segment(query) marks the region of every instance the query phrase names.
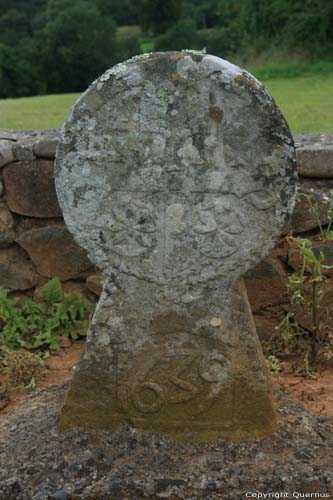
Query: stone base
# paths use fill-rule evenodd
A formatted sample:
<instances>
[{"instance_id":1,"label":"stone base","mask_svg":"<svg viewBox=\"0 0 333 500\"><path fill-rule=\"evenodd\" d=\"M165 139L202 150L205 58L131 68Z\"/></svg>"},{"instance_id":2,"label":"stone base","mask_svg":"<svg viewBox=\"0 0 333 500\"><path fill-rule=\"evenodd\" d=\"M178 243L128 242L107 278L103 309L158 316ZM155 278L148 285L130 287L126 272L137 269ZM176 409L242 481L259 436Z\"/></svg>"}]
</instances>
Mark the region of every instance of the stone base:
<instances>
[{"instance_id":1,"label":"stone base","mask_svg":"<svg viewBox=\"0 0 333 500\"><path fill-rule=\"evenodd\" d=\"M143 430L162 433L176 440L212 442L222 436L236 441L251 437L259 437L271 434L275 428L275 416L264 360L242 279L231 288L222 287L220 282L212 282L192 288L173 289L124 276L114 285L109 283L105 287L94 317L84 353L76 371L60 415L59 429L63 431L70 428L116 430L127 425Z\"/></svg>"},{"instance_id":2,"label":"stone base","mask_svg":"<svg viewBox=\"0 0 333 500\"><path fill-rule=\"evenodd\" d=\"M333 494L333 445L332 440L333 418L313 416L299 404L280 391L275 393L277 399L278 425L277 430L270 439L250 439L244 443L234 443L222 439L213 444L176 443L158 434L136 431L132 428L112 433L98 431L86 432L74 430L61 434L57 433L56 422L60 405L64 398L65 386L54 386L34 394L9 414L0 419L0 447L1 451L0 484L0 500L63 499L72 500L167 499L245 500L245 492L285 492L284 498L293 498L293 492L302 492L300 498L310 498L309 494L315 492L323 498Z\"/></svg>"}]
</instances>

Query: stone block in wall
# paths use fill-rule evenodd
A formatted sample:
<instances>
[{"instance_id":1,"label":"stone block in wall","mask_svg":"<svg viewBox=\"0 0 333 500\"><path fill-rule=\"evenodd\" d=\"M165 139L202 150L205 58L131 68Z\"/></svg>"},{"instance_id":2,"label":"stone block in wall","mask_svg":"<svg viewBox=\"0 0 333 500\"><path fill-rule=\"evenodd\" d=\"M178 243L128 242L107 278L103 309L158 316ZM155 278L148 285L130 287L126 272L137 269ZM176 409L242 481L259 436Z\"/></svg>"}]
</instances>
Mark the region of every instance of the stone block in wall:
<instances>
[{"instance_id":1,"label":"stone block in wall","mask_svg":"<svg viewBox=\"0 0 333 500\"><path fill-rule=\"evenodd\" d=\"M3 175L7 200L10 210L15 213L32 217L48 218L49 217L61 217L62 213L58 204L54 183L54 167L52 161L42 160L37 160L29 162L15 162L8 165L3 169Z\"/></svg>"},{"instance_id":2,"label":"stone block in wall","mask_svg":"<svg viewBox=\"0 0 333 500\"><path fill-rule=\"evenodd\" d=\"M298 185L298 192L295 207L292 214L291 220L287 229L295 234L308 231L318 227L318 220L311 211L309 204L302 194L310 195L318 207L318 212L320 223L323 225L327 224L328 220L327 206L327 200L330 190L333 190L333 179L304 179L300 178Z\"/></svg>"},{"instance_id":3,"label":"stone block in wall","mask_svg":"<svg viewBox=\"0 0 333 500\"><path fill-rule=\"evenodd\" d=\"M38 140L35 144L33 148L33 151L36 157L44 158L49 159L54 159L56 154L56 149L59 142L59 138L56 134L54 137L44 137Z\"/></svg>"},{"instance_id":4,"label":"stone block in wall","mask_svg":"<svg viewBox=\"0 0 333 500\"><path fill-rule=\"evenodd\" d=\"M87 275L87 273L92 266L84 250L80 248L64 225L54 225L34 229L22 233L17 242L25 249L36 266L39 273L43 276L50 278L57 276L62 280L67 280Z\"/></svg>"},{"instance_id":5,"label":"stone block in wall","mask_svg":"<svg viewBox=\"0 0 333 500\"><path fill-rule=\"evenodd\" d=\"M52 159L55 157L55 150L60 134L59 129L35 130L17 131L4 129L0 129L0 167L13 161L31 161L38 157ZM2 154L6 161L2 163L1 159Z\"/></svg>"},{"instance_id":6,"label":"stone block in wall","mask_svg":"<svg viewBox=\"0 0 333 500\"><path fill-rule=\"evenodd\" d=\"M307 134L295 136L295 140L297 159L298 169L299 175L303 177L326 178L333 178L333 134L327 133L320 134Z\"/></svg>"},{"instance_id":7,"label":"stone block in wall","mask_svg":"<svg viewBox=\"0 0 333 500\"><path fill-rule=\"evenodd\" d=\"M261 340L268 340L274 333L276 328L285 316L285 311L289 304L290 297L288 287L288 274L283 264L279 258L270 256L259 264L245 276L245 283L258 334Z\"/></svg>"},{"instance_id":8,"label":"stone block in wall","mask_svg":"<svg viewBox=\"0 0 333 500\"><path fill-rule=\"evenodd\" d=\"M15 227L15 221L11 213L4 202L0 202L0 248L8 246L14 242L16 234Z\"/></svg>"},{"instance_id":9,"label":"stone block in wall","mask_svg":"<svg viewBox=\"0 0 333 500\"><path fill-rule=\"evenodd\" d=\"M0 167L2 167L10 163L14 160L14 156L12 148L14 142L6 139L0 139Z\"/></svg>"},{"instance_id":10,"label":"stone block in wall","mask_svg":"<svg viewBox=\"0 0 333 500\"><path fill-rule=\"evenodd\" d=\"M324 257L323 265L332 265L333 261L333 241L317 241L313 240L312 243L312 249L316 256L319 257L321 252L323 253ZM288 255L288 264L292 269L296 270L301 268L303 264L303 255L301 250L296 244L289 246ZM333 275L333 269L322 270L324 275L332 277Z\"/></svg>"},{"instance_id":11,"label":"stone block in wall","mask_svg":"<svg viewBox=\"0 0 333 500\"><path fill-rule=\"evenodd\" d=\"M18 238L24 233L33 229L37 229L52 226L63 226L64 224L62 218L44 218L46 219L29 217L15 215L15 220L16 234Z\"/></svg>"},{"instance_id":12,"label":"stone block in wall","mask_svg":"<svg viewBox=\"0 0 333 500\"><path fill-rule=\"evenodd\" d=\"M38 283L39 277L35 267L29 259L25 251L17 245L15 245L5 249L0 249L0 287L1 287L11 290L26 290L34 287Z\"/></svg>"},{"instance_id":13,"label":"stone block in wall","mask_svg":"<svg viewBox=\"0 0 333 500\"><path fill-rule=\"evenodd\" d=\"M33 151L34 144L34 140L29 138L28 139L24 139L19 142L14 142L12 148L13 153L15 162L16 161L32 161L36 159L36 158Z\"/></svg>"},{"instance_id":14,"label":"stone block in wall","mask_svg":"<svg viewBox=\"0 0 333 500\"><path fill-rule=\"evenodd\" d=\"M320 333L328 332L333 340L332 332L333 312L333 284L332 280L327 280L320 283L320 289L323 294L323 296L320 302L320 307L317 315L320 320ZM291 304L288 309L295 313L295 318L299 325L309 331L313 331L314 327L311 308L310 306L299 306ZM312 284L309 283L307 287L309 298L311 295Z\"/></svg>"},{"instance_id":15,"label":"stone block in wall","mask_svg":"<svg viewBox=\"0 0 333 500\"><path fill-rule=\"evenodd\" d=\"M86 278L86 288L93 293L98 297L101 295L103 287L102 282L102 275L94 274L91 275Z\"/></svg>"},{"instance_id":16,"label":"stone block in wall","mask_svg":"<svg viewBox=\"0 0 333 500\"><path fill-rule=\"evenodd\" d=\"M267 307L289 302L288 281L288 275L282 263L279 259L268 257L258 265L245 276L245 282L252 311L259 311Z\"/></svg>"},{"instance_id":17,"label":"stone block in wall","mask_svg":"<svg viewBox=\"0 0 333 500\"><path fill-rule=\"evenodd\" d=\"M257 331L259 337L262 342L268 341L275 333L276 335L276 330L281 323L285 317L287 310L290 309L289 304L282 304L277 306L268 308L260 311L254 312L253 315Z\"/></svg>"}]
</instances>

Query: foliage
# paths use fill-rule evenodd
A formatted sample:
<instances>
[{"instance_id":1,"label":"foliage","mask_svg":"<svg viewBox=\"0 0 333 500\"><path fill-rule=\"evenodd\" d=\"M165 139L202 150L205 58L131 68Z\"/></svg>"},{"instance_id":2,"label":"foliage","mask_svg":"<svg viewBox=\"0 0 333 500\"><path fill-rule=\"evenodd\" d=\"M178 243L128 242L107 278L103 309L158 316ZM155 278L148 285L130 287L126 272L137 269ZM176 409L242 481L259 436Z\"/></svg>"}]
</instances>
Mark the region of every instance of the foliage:
<instances>
[{"instance_id":1,"label":"foliage","mask_svg":"<svg viewBox=\"0 0 333 500\"><path fill-rule=\"evenodd\" d=\"M269 355L266 359L266 365L270 372L276 374L280 372L280 364L279 360L276 356L272 355Z\"/></svg>"},{"instance_id":2,"label":"foliage","mask_svg":"<svg viewBox=\"0 0 333 500\"><path fill-rule=\"evenodd\" d=\"M138 26L124 26L117 29L115 42L116 44L116 53L117 61L123 61L141 53L141 47L140 32Z\"/></svg>"},{"instance_id":3,"label":"foliage","mask_svg":"<svg viewBox=\"0 0 333 500\"><path fill-rule=\"evenodd\" d=\"M33 57L32 43L31 39L24 39L17 47L13 48L0 42L0 98L4 98L10 96L17 97L21 95L28 95L42 93L46 91L46 84L39 77L39 69L32 63Z\"/></svg>"},{"instance_id":4,"label":"foliage","mask_svg":"<svg viewBox=\"0 0 333 500\"><path fill-rule=\"evenodd\" d=\"M0 33L0 97L19 96L52 92L81 91L86 87L101 73L117 61L115 38L116 25L112 17L101 12L98 7L95 0L50 0L46 2L35 3L36 10L18 9L7 9L0 17L0 27L6 24L6 29ZM19 30L13 28L17 21Z\"/></svg>"},{"instance_id":5,"label":"foliage","mask_svg":"<svg viewBox=\"0 0 333 500\"><path fill-rule=\"evenodd\" d=\"M143 30L151 32L154 34L162 33L169 29L175 22L177 22L181 14L182 6L182 0L137 0L136 5L139 22L143 29Z\"/></svg>"},{"instance_id":6,"label":"foliage","mask_svg":"<svg viewBox=\"0 0 333 500\"><path fill-rule=\"evenodd\" d=\"M96 4L98 9L103 16L109 16L113 18L118 25L123 26L137 24L137 9L136 2L129 0L97 0Z\"/></svg>"},{"instance_id":7,"label":"foliage","mask_svg":"<svg viewBox=\"0 0 333 500\"><path fill-rule=\"evenodd\" d=\"M245 34L245 43L256 47L259 51L266 49L268 45L278 45L288 47L307 49L312 56L315 52L329 54L333 41L333 3L326 0L241 0L240 22Z\"/></svg>"},{"instance_id":8,"label":"foliage","mask_svg":"<svg viewBox=\"0 0 333 500\"><path fill-rule=\"evenodd\" d=\"M186 19L179 21L170 28L165 34L161 35L155 39L155 50L159 51L170 50L181 50L189 48L196 49L200 49L204 47L200 44L200 39L197 33L195 23L191 20Z\"/></svg>"},{"instance_id":9,"label":"foliage","mask_svg":"<svg viewBox=\"0 0 333 500\"><path fill-rule=\"evenodd\" d=\"M61 346L61 337L65 336L74 340L81 336L85 336L88 328L88 318L93 308L92 304L80 295L73 293L64 293L59 278L54 278L41 288L41 302L27 299L21 307L18 304L18 299L8 297L8 291L0 288L0 319L2 327L0 333L0 342L6 349L13 350L22 348L36 350L58 350Z\"/></svg>"},{"instance_id":10,"label":"foliage","mask_svg":"<svg viewBox=\"0 0 333 500\"><path fill-rule=\"evenodd\" d=\"M150 50L155 46L160 50L206 47L207 51L220 56L245 61L259 59L263 53L267 53L271 64L275 59L274 51L280 50L289 61L292 54L297 54L306 64L315 60L329 60L333 46L333 3L323 0L113 0L5 0L0 0L0 98L16 97L49 93L81 92L100 74L115 63L138 53ZM272 66L262 78L304 75L304 67L287 64L281 73ZM123 27L139 28L137 33L126 36L118 36Z\"/></svg>"},{"instance_id":11,"label":"foliage","mask_svg":"<svg viewBox=\"0 0 333 500\"><path fill-rule=\"evenodd\" d=\"M49 0L47 15L47 22L44 28L35 34L39 51L39 59L45 73L48 92L80 91L116 61L115 50L115 37L116 25L111 17L104 16L90 0Z\"/></svg>"},{"instance_id":12,"label":"foliage","mask_svg":"<svg viewBox=\"0 0 333 500\"><path fill-rule=\"evenodd\" d=\"M239 42L237 32L230 32L228 28L222 27L213 29L205 30L198 31L201 42L201 46L206 48L207 53L216 55L223 58L227 58L236 52Z\"/></svg>"},{"instance_id":13,"label":"foliage","mask_svg":"<svg viewBox=\"0 0 333 500\"><path fill-rule=\"evenodd\" d=\"M310 368L316 361L319 347L322 347L328 356L332 357L332 349L330 333L324 326L324 320L328 315L327 305L324 301L325 295L325 282L329 271L333 269L333 263L327 263L327 259L320 244L315 246L313 241L305 238L288 236L287 241L290 247L299 254L301 264L289 277L289 286L291 294L291 301L294 306L294 311L289 311L277 329L277 331L268 342L270 355L296 354L302 357L306 373L311 375ZM312 215L317 222L320 232L320 242L333 241L333 233L331 229L333 221L333 191L330 191L330 195L324 200L326 205L325 210L328 222L325 228L321 222L322 211L317 201L310 194L303 194ZM299 323L295 312L300 311L309 318L310 326L307 328Z\"/></svg>"}]
</instances>

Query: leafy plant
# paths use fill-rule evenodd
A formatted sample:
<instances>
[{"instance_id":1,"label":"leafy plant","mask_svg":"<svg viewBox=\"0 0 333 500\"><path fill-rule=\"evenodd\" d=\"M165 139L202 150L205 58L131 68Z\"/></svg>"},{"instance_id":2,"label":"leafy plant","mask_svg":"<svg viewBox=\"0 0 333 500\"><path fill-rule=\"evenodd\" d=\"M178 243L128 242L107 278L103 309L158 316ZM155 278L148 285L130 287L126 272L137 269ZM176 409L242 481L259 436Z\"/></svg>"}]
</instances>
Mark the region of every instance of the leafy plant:
<instances>
[{"instance_id":1,"label":"leafy plant","mask_svg":"<svg viewBox=\"0 0 333 500\"><path fill-rule=\"evenodd\" d=\"M317 223L322 241L333 240L333 232L332 228L333 220L333 190L329 190L329 195L324 195L322 203L325 208L326 213L326 217L328 222L326 226L322 225L322 220L323 210L320 206L317 200L311 194L307 193L301 193L300 196L304 198L308 205L309 210L314 219Z\"/></svg>"},{"instance_id":2,"label":"leafy plant","mask_svg":"<svg viewBox=\"0 0 333 500\"><path fill-rule=\"evenodd\" d=\"M327 307L323 301L325 294L324 284L327 279L327 272L333 268L333 264L327 263L327 259L320 245L315 245L310 239L288 236L287 240L289 247L294 248L300 257L300 265L289 277L289 286L291 293L291 300L296 309L301 309L309 318L311 325L307 328L300 325L294 312L288 312L269 341L268 354L278 356L295 354L302 359L306 373L311 375L310 366L316 362L319 346L323 346L326 350L331 351L331 347L329 331L324 326L324 320L328 313ZM317 201L309 194L303 194L308 204L310 212L317 222L320 233L320 241L325 242L333 239L333 190L324 200L326 215L327 225L322 225L322 210Z\"/></svg>"},{"instance_id":3,"label":"leafy plant","mask_svg":"<svg viewBox=\"0 0 333 500\"><path fill-rule=\"evenodd\" d=\"M277 357L273 355L269 355L266 359L266 364L270 372L276 374L280 372L280 363L278 358Z\"/></svg>"},{"instance_id":4,"label":"leafy plant","mask_svg":"<svg viewBox=\"0 0 333 500\"><path fill-rule=\"evenodd\" d=\"M41 300L38 302L28 298L20 308L18 304L18 299L8 297L8 291L0 288L0 342L6 349L13 350L22 348L39 351L58 350L61 346L61 337L65 336L73 340L86 335L89 322L89 317L93 309L93 304L79 294L73 293L64 293L59 278L52 278L41 290Z\"/></svg>"},{"instance_id":5,"label":"leafy plant","mask_svg":"<svg viewBox=\"0 0 333 500\"><path fill-rule=\"evenodd\" d=\"M310 338L311 349L309 355L309 361L312 365L316 360L319 343L326 343L329 339L324 336L321 330L321 324L326 311L322 307L322 300L324 296L324 291L322 285L326 278L324 273L326 270L333 269L333 265L325 265L325 256L322 250L315 252L312 241L306 239L289 237L289 242L299 248L302 258L302 266L289 277L289 285L292 292L292 302L297 305L304 306L310 314L311 320L311 328L308 332L303 328L304 333ZM322 232L326 237L328 233ZM297 327L299 331L299 325Z\"/></svg>"}]
</instances>

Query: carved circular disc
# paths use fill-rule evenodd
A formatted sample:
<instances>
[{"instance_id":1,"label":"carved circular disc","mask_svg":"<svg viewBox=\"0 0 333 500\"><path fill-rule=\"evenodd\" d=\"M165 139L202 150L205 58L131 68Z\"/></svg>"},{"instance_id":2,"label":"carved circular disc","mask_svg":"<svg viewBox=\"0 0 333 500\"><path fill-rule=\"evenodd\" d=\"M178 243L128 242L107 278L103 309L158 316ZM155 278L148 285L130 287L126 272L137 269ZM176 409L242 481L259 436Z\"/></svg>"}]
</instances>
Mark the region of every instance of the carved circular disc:
<instances>
[{"instance_id":1,"label":"carved circular disc","mask_svg":"<svg viewBox=\"0 0 333 500\"><path fill-rule=\"evenodd\" d=\"M282 114L263 86L250 74L222 59L199 52L188 51L142 55L112 68L91 85L74 106L64 125L56 162L56 187L66 223L80 245L87 250L92 261L107 272L124 272L140 278L162 283L177 281L204 281L220 275L234 280L263 258L272 247L293 207L296 181L296 164L292 137Z\"/></svg>"}]
</instances>

